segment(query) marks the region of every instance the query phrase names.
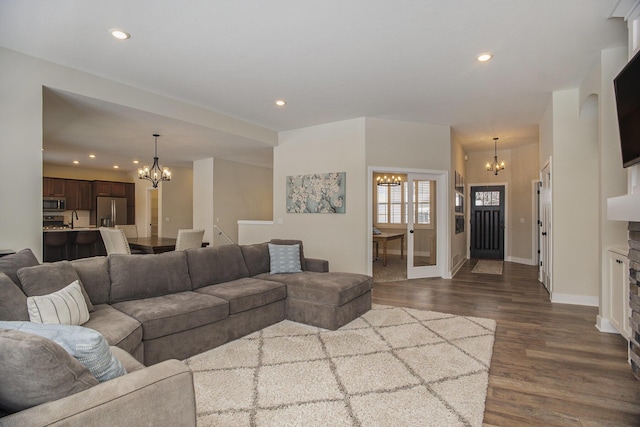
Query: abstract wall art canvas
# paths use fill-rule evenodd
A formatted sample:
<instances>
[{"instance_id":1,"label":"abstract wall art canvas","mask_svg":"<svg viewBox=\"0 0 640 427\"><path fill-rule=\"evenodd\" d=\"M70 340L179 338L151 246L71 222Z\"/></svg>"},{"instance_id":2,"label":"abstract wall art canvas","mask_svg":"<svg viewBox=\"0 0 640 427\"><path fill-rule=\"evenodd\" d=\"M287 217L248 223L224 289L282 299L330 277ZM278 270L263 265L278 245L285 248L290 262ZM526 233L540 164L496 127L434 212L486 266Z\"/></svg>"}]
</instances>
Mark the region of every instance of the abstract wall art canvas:
<instances>
[{"instance_id":1,"label":"abstract wall art canvas","mask_svg":"<svg viewBox=\"0 0 640 427\"><path fill-rule=\"evenodd\" d=\"M286 186L286 205L287 213L346 213L346 172L335 172L331 173L312 174L306 175L288 176Z\"/></svg>"}]
</instances>

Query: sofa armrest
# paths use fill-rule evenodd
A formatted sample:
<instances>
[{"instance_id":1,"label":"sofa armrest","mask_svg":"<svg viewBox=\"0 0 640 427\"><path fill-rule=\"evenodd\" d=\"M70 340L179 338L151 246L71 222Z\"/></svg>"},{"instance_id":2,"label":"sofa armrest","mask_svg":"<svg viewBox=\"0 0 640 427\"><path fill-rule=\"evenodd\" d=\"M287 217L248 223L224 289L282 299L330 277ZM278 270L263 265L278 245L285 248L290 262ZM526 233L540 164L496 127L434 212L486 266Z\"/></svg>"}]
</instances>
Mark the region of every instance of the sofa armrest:
<instances>
[{"instance_id":1,"label":"sofa armrest","mask_svg":"<svg viewBox=\"0 0 640 427\"><path fill-rule=\"evenodd\" d=\"M319 272L329 272L329 263L327 260L310 258L305 258L306 271Z\"/></svg>"},{"instance_id":2,"label":"sofa armrest","mask_svg":"<svg viewBox=\"0 0 640 427\"><path fill-rule=\"evenodd\" d=\"M188 366L177 360L168 360L97 385L85 391L54 401L49 402L0 418L0 426L22 426L20 427L63 425L109 426L142 425L156 426L163 425L186 426L196 426L196 411L195 394L192 373Z\"/></svg>"}]
</instances>

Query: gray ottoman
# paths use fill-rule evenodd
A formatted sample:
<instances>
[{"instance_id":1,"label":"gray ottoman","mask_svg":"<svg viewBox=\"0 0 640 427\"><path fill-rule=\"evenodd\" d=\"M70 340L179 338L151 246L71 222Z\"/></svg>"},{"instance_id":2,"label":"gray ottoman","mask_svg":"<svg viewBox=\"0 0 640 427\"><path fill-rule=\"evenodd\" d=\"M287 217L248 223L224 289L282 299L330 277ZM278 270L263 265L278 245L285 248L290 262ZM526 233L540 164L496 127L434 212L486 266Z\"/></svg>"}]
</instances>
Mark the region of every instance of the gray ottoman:
<instances>
[{"instance_id":1,"label":"gray ottoman","mask_svg":"<svg viewBox=\"0 0 640 427\"><path fill-rule=\"evenodd\" d=\"M370 310L371 306L371 296L372 280L371 276L351 273L329 272L316 272L307 271L300 273L271 275L270 279L287 285L287 297L285 302L287 319L331 330L335 330L348 323Z\"/></svg>"}]
</instances>

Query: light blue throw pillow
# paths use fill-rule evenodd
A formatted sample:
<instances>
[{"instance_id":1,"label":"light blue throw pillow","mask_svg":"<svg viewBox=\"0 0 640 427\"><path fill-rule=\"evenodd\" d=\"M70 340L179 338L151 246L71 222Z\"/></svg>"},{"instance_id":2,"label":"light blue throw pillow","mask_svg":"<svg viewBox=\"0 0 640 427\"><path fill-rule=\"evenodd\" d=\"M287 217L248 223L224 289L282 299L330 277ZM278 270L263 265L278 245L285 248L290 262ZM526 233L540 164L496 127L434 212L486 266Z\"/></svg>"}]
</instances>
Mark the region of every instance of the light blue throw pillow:
<instances>
[{"instance_id":1,"label":"light blue throw pillow","mask_svg":"<svg viewBox=\"0 0 640 427\"><path fill-rule=\"evenodd\" d=\"M268 243L270 258L270 274L287 273L295 273L302 272L300 258L300 244L290 245L279 245Z\"/></svg>"},{"instance_id":2,"label":"light blue throw pillow","mask_svg":"<svg viewBox=\"0 0 640 427\"><path fill-rule=\"evenodd\" d=\"M104 337L97 331L85 327L72 325L44 324L22 321L0 321L0 329L7 329L20 331L37 335L48 339L58 344L90 371L100 383L117 377L126 374L126 370L118 359L114 357Z\"/></svg>"}]
</instances>

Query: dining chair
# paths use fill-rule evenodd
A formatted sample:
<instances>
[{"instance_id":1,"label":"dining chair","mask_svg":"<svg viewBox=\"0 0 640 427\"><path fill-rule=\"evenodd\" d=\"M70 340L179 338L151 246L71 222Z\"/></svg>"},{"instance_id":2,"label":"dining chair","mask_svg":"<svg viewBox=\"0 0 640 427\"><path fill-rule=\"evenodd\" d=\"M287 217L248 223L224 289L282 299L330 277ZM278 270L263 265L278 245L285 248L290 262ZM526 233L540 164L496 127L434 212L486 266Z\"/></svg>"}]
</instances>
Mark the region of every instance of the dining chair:
<instances>
[{"instance_id":1,"label":"dining chair","mask_svg":"<svg viewBox=\"0 0 640 427\"><path fill-rule=\"evenodd\" d=\"M115 225L115 228L123 230L125 235L128 239L133 238L138 238L138 232L137 227L134 223L129 225Z\"/></svg>"},{"instance_id":2,"label":"dining chair","mask_svg":"<svg viewBox=\"0 0 640 427\"><path fill-rule=\"evenodd\" d=\"M123 230L101 227L100 232L108 255L115 254L125 254L130 255L131 253L129 245L126 237Z\"/></svg>"},{"instance_id":3,"label":"dining chair","mask_svg":"<svg viewBox=\"0 0 640 427\"><path fill-rule=\"evenodd\" d=\"M175 249L177 251L183 251L187 249L193 248L197 248L201 247L204 235L204 229L179 229L178 231Z\"/></svg>"}]
</instances>

